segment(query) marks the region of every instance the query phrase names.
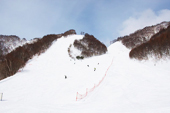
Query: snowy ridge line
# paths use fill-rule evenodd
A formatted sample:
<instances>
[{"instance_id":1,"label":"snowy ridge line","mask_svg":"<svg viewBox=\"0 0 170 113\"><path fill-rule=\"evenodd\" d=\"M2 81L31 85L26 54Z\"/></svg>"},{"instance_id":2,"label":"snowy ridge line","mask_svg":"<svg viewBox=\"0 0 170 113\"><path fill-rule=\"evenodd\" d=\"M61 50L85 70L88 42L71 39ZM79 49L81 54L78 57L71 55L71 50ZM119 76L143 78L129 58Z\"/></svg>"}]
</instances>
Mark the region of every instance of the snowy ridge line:
<instances>
[{"instance_id":1,"label":"snowy ridge line","mask_svg":"<svg viewBox=\"0 0 170 113\"><path fill-rule=\"evenodd\" d=\"M76 97L76 101L80 100L86 97L90 92L94 91L95 87L96 88L102 83L106 76L109 69L113 63L113 58L112 61L110 65L107 69L104 76L102 78L98 83L97 86L95 83L94 86L91 88L86 88L86 93L84 94L79 94L77 91Z\"/></svg>"}]
</instances>

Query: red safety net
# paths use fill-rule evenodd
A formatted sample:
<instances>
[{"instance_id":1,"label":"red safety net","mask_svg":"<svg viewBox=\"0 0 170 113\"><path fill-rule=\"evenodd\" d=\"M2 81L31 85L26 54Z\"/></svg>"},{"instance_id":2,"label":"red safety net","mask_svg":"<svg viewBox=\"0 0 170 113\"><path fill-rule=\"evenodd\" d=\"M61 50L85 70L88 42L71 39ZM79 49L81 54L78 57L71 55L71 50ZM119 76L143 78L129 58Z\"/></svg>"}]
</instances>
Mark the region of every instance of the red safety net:
<instances>
[{"instance_id":1,"label":"red safety net","mask_svg":"<svg viewBox=\"0 0 170 113\"><path fill-rule=\"evenodd\" d=\"M113 62L113 58L112 61L110 65L107 69L104 76L102 78L97 84L93 84L95 85L91 88L86 88L86 93L85 94L81 94L77 92L76 97L76 101L80 100L86 97L90 92L94 91L94 89L98 87L102 82L105 78L109 69L111 66Z\"/></svg>"}]
</instances>

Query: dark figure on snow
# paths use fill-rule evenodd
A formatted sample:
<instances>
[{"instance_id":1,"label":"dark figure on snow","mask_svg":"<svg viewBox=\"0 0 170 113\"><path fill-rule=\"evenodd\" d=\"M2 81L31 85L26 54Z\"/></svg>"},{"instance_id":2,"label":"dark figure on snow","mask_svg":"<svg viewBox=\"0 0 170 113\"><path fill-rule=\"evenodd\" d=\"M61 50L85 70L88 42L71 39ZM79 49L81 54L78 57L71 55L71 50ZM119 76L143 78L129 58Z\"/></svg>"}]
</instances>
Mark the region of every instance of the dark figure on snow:
<instances>
[{"instance_id":1,"label":"dark figure on snow","mask_svg":"<svg viewBox=\"0 0 170 113\"><path fill-rule=\"evenodd\" d=\"M65 79L67 79L67 76L65 74Z\"/></svg>"},{"instance_id":2,"label":"dark figure on snow","mask_svg":"<svg viewBox=\"0 0 170 113\"><path fill-rule=\"evenodd\" d=\"M96 68L94 68L94 71L96 71Z\"/></svg>"}]
</instances>

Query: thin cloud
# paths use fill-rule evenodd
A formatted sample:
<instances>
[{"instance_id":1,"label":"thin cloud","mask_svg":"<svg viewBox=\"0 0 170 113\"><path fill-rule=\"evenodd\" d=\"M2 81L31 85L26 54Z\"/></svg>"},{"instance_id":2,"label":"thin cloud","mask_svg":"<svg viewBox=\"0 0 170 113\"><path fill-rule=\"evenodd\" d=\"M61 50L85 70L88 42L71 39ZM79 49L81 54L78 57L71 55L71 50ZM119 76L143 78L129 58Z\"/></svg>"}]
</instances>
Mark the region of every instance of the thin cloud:
<instances>
[{"instance_id":1,"label":"thin cloud","mask_svg":"<svg viewBox=\"0 0 170 113\"><path fill-rule=\"evenodd\" d=\"M120 31L119 30L119 34L120 36L129 35L131 33L135 32L136 30L144 28L144 27L154 25L162 22L163 21L170 21L170 10L164 9L166 10L161 10L157 12L155 12L150 9L148 9L141 13L136 13L136 15L132 17L131 17L124 21L121 27L122 27Z\"/></svg>"},{"instance_id":2,"label":"thin cloud","mask_svg":"<svg viewBox=\"0 0 170 113\"><path fill-rule=\"evenodd\" d=\"M0 19L0 34L9 35L14 34L12 35L17 35L22 38L26 38L29 39L37 37L41 37L47 34L57 33L61 33L74 27L78 27L76 23L76 21L79 16L86 7L92 1L88 0L84 2L76 0L72 1L53 1L31 0L2 0L0 2L2 6L0 9L1 18Z\"/></svg>"},{"instance_id":3,"label":"thin cloud","mask_svg":"<svg viewBox=\"0 0 170 113\"><path fill-rule=\"evenodd\" d=\"M166 4L170 3L161 0L157 0L157 2L150 1L146 0L142 1L126 0L121 1L119 0L0 0L1 7L0 8L0 13L1 17L0 20L0 34L7 35L16 35L22 38L31 39L37 37L41 37L47 34L55 34L62 33L70 29L75 29L78 34L82 31L94 35L98 39L103 42L107 45L109 45L109 40L111 41L117 38L119 34L123 35L133 31L135 27L136 29L141 28L135 25L146 23L149 23L157 18L157 16L169 18L167 14L168 10L162 10L156 13L151 10L146 11L142 13L138 13L133 16L131 16L135 11L139 12L149 8L154 9L156 8L160 10L159 8L161 3L161 10ZM122 29L118 29L123 21ZM133 29L132 31L126 31L130 29ZM149 21L146 18L150 18ZM130 18L126 20L129 16ZM150 17L147 15L151 15ZM132 25L130 26L130 22Z\"/></svg>"}]
</instances>

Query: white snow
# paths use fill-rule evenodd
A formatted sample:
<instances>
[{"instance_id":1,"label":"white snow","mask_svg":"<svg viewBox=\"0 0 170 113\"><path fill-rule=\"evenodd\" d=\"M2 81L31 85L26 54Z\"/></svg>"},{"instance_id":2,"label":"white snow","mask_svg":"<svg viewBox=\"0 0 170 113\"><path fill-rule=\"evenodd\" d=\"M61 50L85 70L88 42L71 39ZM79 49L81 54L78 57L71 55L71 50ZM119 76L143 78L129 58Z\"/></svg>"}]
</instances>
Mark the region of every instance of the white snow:
<instances>
[{"instance_id":1,"label":"white snow","mask_svg":"<svg viewBox=\"0 0 170 113\"><path fill-rule=\"evenodd\" d=\"M22 71L12 76L0 81L0 93L3 93L2 101L0 101L0 113L170 113L170 72L169 68L170 64L170 60L157 62L149 61L142 61L142 62L129 58L128 54L129 50L124 47L119 41L109 46L107 54L90 58L83 60L74 60L69 57L68 52L68 47L73 44L74 40L83 38L83 35L72 35L66 38L63 37L57 40L45 53L35 57L27 63L26 67L24 67ZM77 92L81 94L86 94L86 88L91 88L101 80L105 76L105 77L101 84L97 87L84 98L76 101ZM108 70L106 77L105 74L108 68ZM63 78L66 74L67 79ZM97 71L93 71L95 67ZM113 60L113 64L111 65L112 60ZM73 52L74 48L72 48Z\"/></svg>"}]
</instances>

